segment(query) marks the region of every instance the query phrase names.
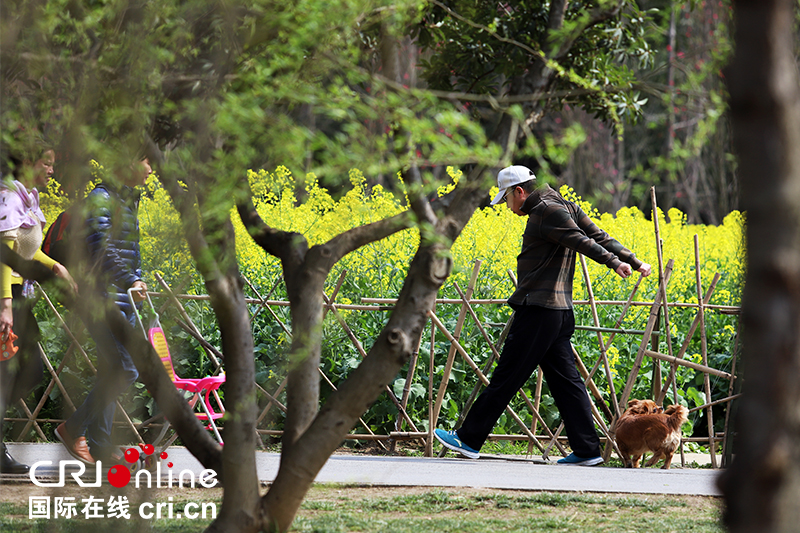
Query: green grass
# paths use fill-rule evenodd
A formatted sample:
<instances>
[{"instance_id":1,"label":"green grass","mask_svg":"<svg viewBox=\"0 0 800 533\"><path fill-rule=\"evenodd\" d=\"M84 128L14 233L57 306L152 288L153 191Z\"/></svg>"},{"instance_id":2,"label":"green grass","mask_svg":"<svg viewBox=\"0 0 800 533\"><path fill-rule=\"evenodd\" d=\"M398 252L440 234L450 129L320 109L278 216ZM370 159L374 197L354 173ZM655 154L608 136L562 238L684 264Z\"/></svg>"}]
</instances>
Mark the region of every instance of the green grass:
<instances>
[{"instance_id":1,"label":"green grass","mask_svg":"<svg viewBox=\"0 0 800 533\"><path fill-rule=\"evenodd\" d=\"M392 496L374 497L369 495L369 489L328 488L321 495L312 490L291 531L324 533L385 531L395 533L451 532L476 533L512 531L649 532L693 531L719 533L725 530L719 525L720 502L716 499L660 496L602 495L555 493L489 492L472 489L453 491L414 489L415 493ZM381 493L385 494L394 489L381 489Z\"/></svg>"},{"instance_id":2,"label":"green grass","mask_svg":"<svg viewBox=\"0 0 800 533\"><path fill-rule=\"evenodd\" d=\"M416 533L439 532L469 533L571 531L584 533L603 532L631 532L666 533L676 531L721 533L725 530L719 524L721 500L707 497L595 494L488 490L484 489L432 490L421 487L370 487L343 485L315 485L308 494L292 526L291 532L335 533L368 532ZM98 532L129 533L139 532L178 533L203 531L211 520L163 519L154 520L88 519L80 515L71 519L28 519L28 492L15 493L14 501L0 503L0 532ZM217 488L188 494L177 491L144 495L144 501L165 501L171 496L176 511L189 501L220 501ZM132 502L131 515L138 515L137 509Z\"/></svg>"}]
</instances>

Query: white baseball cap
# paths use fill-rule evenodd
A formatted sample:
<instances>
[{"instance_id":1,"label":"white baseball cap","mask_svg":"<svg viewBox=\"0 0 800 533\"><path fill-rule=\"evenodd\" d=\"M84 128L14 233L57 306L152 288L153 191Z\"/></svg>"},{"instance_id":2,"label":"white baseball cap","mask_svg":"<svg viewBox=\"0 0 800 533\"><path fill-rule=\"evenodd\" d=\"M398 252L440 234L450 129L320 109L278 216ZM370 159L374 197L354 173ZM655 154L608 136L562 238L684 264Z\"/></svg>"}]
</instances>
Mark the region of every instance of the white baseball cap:
<instances>
[{"instance_id":1,"label":"white baseball cap","mask_svg":"<svg viewBox=\"0 0 800 533\"><path fill-rule=\"evenodd\" d=\"M520 165L514 165L502 169L498 174L497 179L499 191L490 204L495 205L501 202L507 191L507 189L525 182L536 179L534 173L527 167Z\"/></svg>"}]
</instances>

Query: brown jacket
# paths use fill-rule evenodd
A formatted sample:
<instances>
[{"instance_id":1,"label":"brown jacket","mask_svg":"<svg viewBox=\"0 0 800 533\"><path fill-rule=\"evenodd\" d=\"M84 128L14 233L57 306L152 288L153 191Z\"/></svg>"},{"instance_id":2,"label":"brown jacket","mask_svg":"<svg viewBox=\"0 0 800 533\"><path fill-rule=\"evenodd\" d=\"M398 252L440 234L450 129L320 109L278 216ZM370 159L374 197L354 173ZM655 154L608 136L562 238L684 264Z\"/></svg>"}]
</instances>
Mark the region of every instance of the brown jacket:
<instances>
[{"instance_id":1,"label":"brown jacket","mask_svg":"<svg viewBox=\"0 0 800 533\"><path fill-rule=\"evenodd\" d=\"M529 216L522 242L522 249L517 259L518 288L508 301L510 306L534 305L555 309L572 309L572 292L576 251L614 270L623 262L628 262L635 271L643 264L633 253L594 224L591 220L575 203L566 200L556 191L546 186L532 192L520 208Z\"/></svg>"}]
</instances>

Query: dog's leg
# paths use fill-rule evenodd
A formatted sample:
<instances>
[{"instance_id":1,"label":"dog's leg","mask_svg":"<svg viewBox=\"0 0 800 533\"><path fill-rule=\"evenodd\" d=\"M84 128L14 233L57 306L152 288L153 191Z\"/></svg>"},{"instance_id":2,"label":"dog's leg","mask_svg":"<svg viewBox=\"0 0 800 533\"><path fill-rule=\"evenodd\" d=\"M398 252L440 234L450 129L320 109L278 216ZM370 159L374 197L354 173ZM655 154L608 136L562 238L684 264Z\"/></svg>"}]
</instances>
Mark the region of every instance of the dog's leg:
<instances>
[{"instance_id":1,"label":"dog's leg","mask_svg":"<svg viewBox=\"0 0 800 533\"><path fill-rule=\"evenodd\" d=\"M670 468L672 457L673 459L673 452L671 452L665 454L665 459L664 464L661 468L666 470Z\"/></svg>"},{"instance_id":2,"label":"dog's leg","mask_svg":"<svg viewBox=\"0 0 800 533\"><path fill-rule=\"evenodd\" d=\"M641 454L637 455L632 456L632 468L639 468L640 466L640 462L642 458Z\"/></svg>"},{"instance_id":3,"label":"dog's leg","mask_svg":"<svg viewBox=\"0 0 800 533\"><path fill-rule=\"evenodd\" d=\"M662 457L666 457L666 456L663 450L658 450L653 452L653 455L648 462L647 461L646 467L650 467L655 465Z\"/></svg>"}]
</instances>

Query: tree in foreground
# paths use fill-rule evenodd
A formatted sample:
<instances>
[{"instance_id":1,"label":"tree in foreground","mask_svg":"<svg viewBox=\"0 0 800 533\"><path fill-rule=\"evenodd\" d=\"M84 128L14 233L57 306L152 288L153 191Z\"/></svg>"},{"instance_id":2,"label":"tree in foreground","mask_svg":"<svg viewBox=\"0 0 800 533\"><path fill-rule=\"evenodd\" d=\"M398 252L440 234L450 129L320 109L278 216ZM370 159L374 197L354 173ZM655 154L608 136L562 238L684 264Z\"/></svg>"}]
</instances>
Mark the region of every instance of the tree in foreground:
<instances>
[{"instance_id":1,"label":"tree in foreground","mask_svg":"<svg viewBox=\"0 0 800 533\"><path fill-rule=\"evenodd\" d=\"M800 119L800 79L797 72L796 49L800 14L796 3L789 0L736 0L735 58L727 73L735 147L737 153L743 193L742 200L747 213L748 266L743 301L743 353L745 384L738 418L733 462L720 482L726 501L725 524L734 532L756 531L795 532L800 522L800 387L800 340L797 335L800 318L800 296L797 286L800 275Z\"/></svg>"},{"instance_id":2,"label":"tree in foreground","mask_svg":"<svg viewBox=\"0 0 800 533\"><path fill-rule=\"evenodd\" d=\"M193 0L182 2L87 4L69 1L27 2L10 0L2 3L2 131L4 147L17 148L33 135L46 134L57 144L62 185L77 192L90 180L87 161L92 157L111 168L147 155L180 214L183 233L218 320L226 374L225 448L219 447L203 429L172 386L152 349L111 311L106 316L131 351L143 381L191 451L205 467L216 469L225 487L221 512L210 531L287 530L317 473L365 409L381 394L413 352L437 293L452 269L449 249L478 205L487 200L494 170L525 156L539 161L544 180L564 138L537 143L529 129L550 107L575 102L617 125L638 109L627 60L642 60L644 16L634 2L601 0L578 5L564 0L515 6L484 3L319 1L234 3ZM359 247L412 227L421 239L393 313L362 363L320 409L319 375L324 283L335 262ZM291 306L292 343L285 360L288 367L287 408L279 473L266 495L260 496L255 464L256 415L253 337L236 259L232 214L233 208L263 250L280 258ZM356 166L369 175L401 175L408 209L393 217L346 231L314 246L302 235L267 226L256 213L245 170L279 166L315 171L330 184ZM445 201L428 202L443 165L459 166L465 175ZM420 67L402 67L412 35L427 51ZM405 80L408 73L425 77L428 88L409 87ZM97 304L83 297L75 305Z\"/></svg>"}]
</instances>

